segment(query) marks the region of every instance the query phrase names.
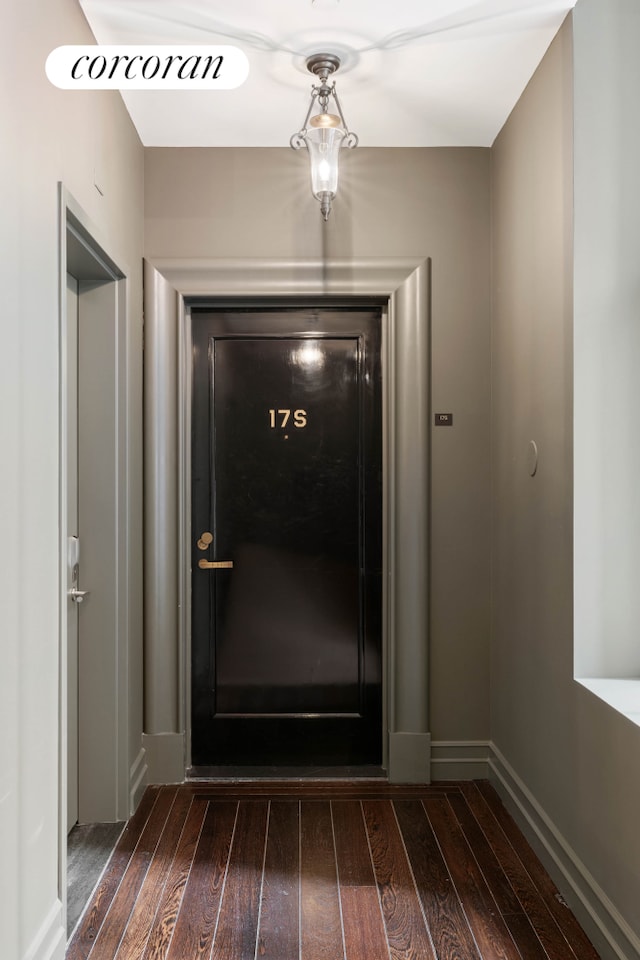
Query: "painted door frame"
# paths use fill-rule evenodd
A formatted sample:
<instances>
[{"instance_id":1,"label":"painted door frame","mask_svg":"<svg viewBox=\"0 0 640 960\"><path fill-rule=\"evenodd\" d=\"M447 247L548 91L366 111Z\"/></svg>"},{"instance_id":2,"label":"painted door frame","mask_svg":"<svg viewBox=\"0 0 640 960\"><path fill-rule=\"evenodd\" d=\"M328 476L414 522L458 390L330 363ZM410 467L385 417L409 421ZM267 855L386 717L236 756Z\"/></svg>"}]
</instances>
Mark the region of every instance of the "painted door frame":
<instances>
[{"instance_id":1,"label":"painted door frame","mask_svg":"<svg viewBox=\"0 0 640 960\"><path fill-rule=\"evenodd\" d=\"M190 534L189 417L190 377L190 299L199 298L209 301L263 297L284 301L297 297L383 297L387 305L383 312L383 562L384 678L383 761L392 782L430 782L430 740L428 706L431 364L430 325L430 261L421 259L372 258L364 260L156 260L145 264L145 745L151 782L172 782L183 779L189 760Z\"/></svg>"},{"instance_id":2,"label":"painted door frame","mask_svg":"<svg viewBox=\"0 0 640 960\"><path fill-rule=\"evenodd\" d=\"M81 730L80 751L79 818L84 822L127 819L131 806L130 775L128 757L128 606L126 516L127 505L126 442L126 271L107 253L88 217L63 185L59 183L59 519L60 541L59 566L60 611L59 630L60 668L59 691L60 723L59 789L60 824L60 898L66 904L67 717L67 631L68 611L67 588L67 381L74 374L67 369L67 273L79 280L78 307L79 325L90 322L96 331L84 363L95 364L94 375L84 378L85 413L79 430L89 459L93 459L95 475L84 486L84 514L99 509L103 526L106 513L111 527L106 543L90 533L88 542L80 545L85 574L83 589L93 590L94 610L80 608L80 620L84 615L89 634L93 632L91 617L99 621L98 635L82 655L79 714Z\"/></svg>"}]
</instances>

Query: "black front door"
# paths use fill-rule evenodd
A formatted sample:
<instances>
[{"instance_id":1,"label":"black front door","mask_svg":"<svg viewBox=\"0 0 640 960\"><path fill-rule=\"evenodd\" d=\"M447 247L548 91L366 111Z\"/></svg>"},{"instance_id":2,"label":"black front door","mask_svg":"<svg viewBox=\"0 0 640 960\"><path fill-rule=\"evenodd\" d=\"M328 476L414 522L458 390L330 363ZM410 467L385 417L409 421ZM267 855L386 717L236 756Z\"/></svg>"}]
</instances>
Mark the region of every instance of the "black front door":
<instances>
[{"instance_id":1,"label":"black front door","mask_svg":"<svg viewBox=\"0 0 640 960\"><path fill-rule=\"evenodd\" d=\"M193 310L192 507L192 763L198 766L220 764L379 764L381 759L381 427L380 310L374 307Z\"/></svg>"}]
</instances>

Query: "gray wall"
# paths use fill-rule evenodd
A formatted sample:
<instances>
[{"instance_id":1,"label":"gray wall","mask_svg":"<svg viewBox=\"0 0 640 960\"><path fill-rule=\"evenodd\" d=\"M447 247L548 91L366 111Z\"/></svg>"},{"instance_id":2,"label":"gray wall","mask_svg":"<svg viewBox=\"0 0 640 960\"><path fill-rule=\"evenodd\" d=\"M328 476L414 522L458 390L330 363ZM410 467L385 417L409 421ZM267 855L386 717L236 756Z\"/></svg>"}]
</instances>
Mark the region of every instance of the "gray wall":
<instances>
[{"instance_id":1,"label":"gray wall","mask_svg":"<svg viewBox=\"0 0 640 960\"><path fill-rule=\"evenodd\" d=\"M565 871L563 886L606 957L615 955L598 923L608 926L629 957L638 955L640 924L640 832L637 825L640 806L640 730L574 681L573 594L573 506L572 421L573 407L572 280L573 276L572 31L566 22L498 138L492 152L493 285L492 384L492 605L491 722L497 774L505 794L515 799L538 838ZM615 17L611 0L579 0L576 10L576 97L587 113L594 105L580 88L586 69L598 71L591 82L597 85L600 66L593 49L582 51L582 22L594 5ZM586 188L579 171L587 163L584 138L576 137L576 252L588 245L598 261L602 236L582 233L596 178ZM637 257L637 242L627 256L620 247L605 254L608 269ZM528 444L533 439L540 449L536 476L528 474ZM601 169L596 180L604 192L613 188L614 171ZM576 289L576 342L578 346L579 304L584 302L585 289ZM576 460L576 489L583 481L584 465ZM591 918L582 911L580 895L591 901ZM616 317L600 314L602 326ZM635 107L626 119L636 124Z\"/></svg>"},{"instance_id":2,"label":"gray wall","mask_svg":"<svg viewBox=\"0 0 640 960\"><path fill-rule=\"evenodd\" d=\"M56 45L93 42L76 0L52 0L48 4L3 0L0 36L0 242L0 279L2 291L2 349L0 353L0 427L2 450L0 513L2 657L0 676L0 956L12 960L64 956L64 934L59 876L60 839L59 784L60 743L59 636L60 574L59 487L59 315L58 181L62 180L94 224L104 246L133 269L128 290L129 326L127 333L129 434L127 450L128 516L128 560L132 605L127 612L132 647L127 667L131 693L130 758L133 763L141 744L141 443L141 361L142 149L119 95L60 91L49 84L43 71L46 57ZM104 197L94 187L94 166L102 171Z\"/></svg>"},{"instance_id":3,"label":"gray wall","mask_svg":"<svg viewBox=\"0 0 640 960\"><path fill-rule=\"evenodd\" d=\"M359 149L346 155L341 186L328 224L323 226L318 204L310 194L307 158L288 149L153 149L145 150L145 255L150 259L192 257L429 257L433 257L433 409L454 412L454 428L433 431L432 640L430 650L430 731L437 742L488 740L489 522L489 151L482 149Z\"/></svg>"}]
</instances>

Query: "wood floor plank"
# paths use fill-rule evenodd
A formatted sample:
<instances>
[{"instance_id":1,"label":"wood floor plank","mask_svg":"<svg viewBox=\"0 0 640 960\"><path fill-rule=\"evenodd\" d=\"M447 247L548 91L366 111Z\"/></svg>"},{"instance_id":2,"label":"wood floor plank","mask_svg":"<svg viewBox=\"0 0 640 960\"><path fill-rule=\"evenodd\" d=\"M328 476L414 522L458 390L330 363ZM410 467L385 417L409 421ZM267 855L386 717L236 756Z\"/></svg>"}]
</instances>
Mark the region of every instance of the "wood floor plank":
<instances>
[{"instance_id":1,"label":"wood floor plank","mask_svg":"<svg viewBox=\"0 0 640 960\"><path fill-rule=\"evenodd\" d=\"M575 955L563 932L542 898L529 874L475 784L470 784L464 793L469 808L473 813L511 884L529 920L548 956L558 960L575 960Z\"/></svg>"},{"instance_id":2,"label":"wood floor plank","mask_svg":"<svg viewBox=\"0 0 640 960\"><path fill-rule=\"evenodd\" d=\"M68 938L72 935L104 872L126 824L125 820L111 823L76 824L67 837L67 930Z\"/></svg>"},{"instance_id":3,"label":"wood floor plank","mask_svg":"<svg viewBox=\"0 0 640 960\"><path fill-rule=\"evenodd\" d=\"M167 960L197 960L210 955L222 896L222 892L237 813L237 804L228 800L209 803L193 858L167 956Z\"/></svg>"},{"instance_id":4,"label":"wood floor plank","mask_svg":"<svg viewBox=\"0 0 640 960\"><path fill-rule=\"evenodd\" d=\"M455 816L448 800L428 797L423 803L459 896L464 905L467 918L482 956L494 960L520 960L520 955Z\"/></svg>"},{"instance_id":5,"label":"wood floor plank","mask_svg":"<svg viewBox=\"0 0 640 960\"><path fill-rule=\"evenodd\" d=\"M264 873L257 956L266 960L299 960L299 804L291 800L275 800L271 803Z\"/></svg>"},{"instance_id":6,"label":"wood floor plank","mask_svg":"<svg viewBox=\"0 0 640 960\"><path fill-rule=\"evenodd\" d=\"M300 809L300 960L344 960L344 946L337 880L337 872L330 806L329 801L301 801Z\"/></svg>"},{"instance_id":7,"label":"wood floor plank","mask_svg":"<svg viewBox=\"0 0 640 960\"><path fill-rule=\"evenodd\" d=\"M254 800L240 801L236 824L213 947L211 960L254 960L255 956L269 805L268 801Z\"/></svg>"},{"instance_id":8,"label":"wood floor plank","mask_svg":"<svg viewBox=\"0 0 640 960\"><path fill-rule=\"evenodd\" d=\"M93 960L113 960L125 931L147 871L155 852L166 821L176 796L176 787L162 788L146 823L134 852L124 872L119 886L98 932L90 955Z\"/></svg>"},{"instance_id":9,"label":"wood floor plank","mask_svg":"<svg viewBox=\"0 0 640 960\"><path fill-rule=\"evenodd\" d=\"M339 889L342 912L346 959L351 960L388 960L390 955L378 891L369 849L368 841L360 801L336 800L331 803L335 841Z\"/></svg>"},{"instance_id":10,"label":"wood floor plank","mask_svg":"<svg viewBox=\"0 0 640 960\"><path fill-rule=\"evenodd\" d=\"M67 949L66 960L86 960L95 942L95 939L120 884L122 877L138 843L143 829L161 792L161 787L149 787L145 792L136 812L129 821L123 832L90 904Z\"/></svg>"},{"instance_id":11,"label":"wood floor plank","mask_svg":"<svg viewBox=\"0 0 640 960\"><path fill-rule=\"evenodd\" d=\"M422 803L416 800L394 801L394 806L409 858L425 916L439 960L481 960L480 956L465 914Z\"/></svg>"},{"instance_id":12,"label":"wood floor plank","mask_svg":"<svg viewBox=\"0 0 640 960\"><path fill-rule=\"evenodd\" d=\"M502 915L518 914L523 912L523 907L516 894L495 853L463 796L459 794L448 798L450 804L485 879L495 901Z\"/></svg>"},{"instance_id":13,"label":"wood floor plank","mask_svg":"<svg viewBox=\"0 0 640 960\"><path fill-rule=\"evenodd\" d=\"M146 875L116 955L116 960L140 960L145 950L162 893L168 876L193 798L181 791L177 796L168 816L167 822Z\"/></svg>"},{"instance_id":14,"label":"wood floor plank","mask_svg":"<svg viewBox=\"0 0 640 960\"><path fill-rule=\"evenodd\" d=\"M414 881L390 801L366 800L362 804L376 880L378 886L391 958L395 960L435 960L435 952L424 919Z\"/></svg>"},{"instance_id":15,"label":"wood floor plank","mask_svg":"<svg viewBox=\"0 0 640 960\"><path fill-rule=\"evenodd\" d=\"M509 813L494 789L487 781L479 781L477 788L521 862L549 912L562 932L577 960L599 960L598 954L561 895L548 873Z\"/></svg>"},{"instance_id":16,"label":"wood floor plank","mask_svg":"<svg viewBox=\"0 0 640 960\"><path fill-rule=\"evenodd\" d=\"M505 917L505 921L522 957L526 960L555 960L555 956L545 950L528 917L524 913L520 914L512 914Z\"/></svg>"},{"instance_id":17,"label":"wood floor plank","mask_svg":"<svg viewBox=\"0 0 640 960\"><path fill-rule=\"evenodd\" d=\"M338 780L316 781L297 780L290 782L279 780L242 781L234 780L229 782L221 782L191 781L183 785L183 789L187 789L198 795L212 799L245 799L251 796L272 799L304 799L315 800L340 798L358 800L364 798L381 799L393 797L413 798L427 796L441 796L453 791L459 791L459 785L439 783L428 785L397 785L382 781L342 781Z\"/></svg>"},{"instance_id":18,"label":"wood floor plank","mask_svg":"<svg viewBox=\"0 0 640 960\"><path fill-rule=\"evenodd\" d=\"M156 912L145 948L142 960L163 960L166 956L173 933L183 894L208 806L207 802L193 798L168 875L158 902Z\"/></svg>"}]
</instances>

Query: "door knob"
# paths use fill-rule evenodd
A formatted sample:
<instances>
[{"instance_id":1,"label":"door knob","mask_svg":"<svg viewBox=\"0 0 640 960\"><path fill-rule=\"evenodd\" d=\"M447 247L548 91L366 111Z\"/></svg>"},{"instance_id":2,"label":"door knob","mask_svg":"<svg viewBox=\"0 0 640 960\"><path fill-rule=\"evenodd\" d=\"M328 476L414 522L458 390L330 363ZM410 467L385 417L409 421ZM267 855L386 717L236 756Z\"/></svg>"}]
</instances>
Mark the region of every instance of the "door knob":
<instances>
[{"instance_id":1,"label":"door knob","mask_svg":"<svg viewBox=\"0 0 640 960\"><path fill-rule=\"evenodd\" d=\"M233 561L208 561L204 559L200 559L198 562L199 569L228 569L233 568Z\"/></svg>"},{"instance_id":2,"label":"door knob","mask_svg":"<svg viewBox=\"0 0 640 960\"><path fill-rule=\"evenodd\" d=\"M73 586L68 592L68 596L71 598L72 602L79 604L83 602L84 598L91 592L89 591L78 590Z\"/></svg>"}]
</instances>

